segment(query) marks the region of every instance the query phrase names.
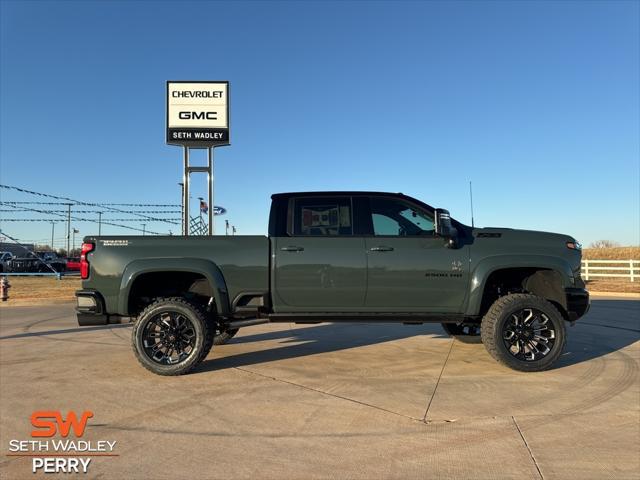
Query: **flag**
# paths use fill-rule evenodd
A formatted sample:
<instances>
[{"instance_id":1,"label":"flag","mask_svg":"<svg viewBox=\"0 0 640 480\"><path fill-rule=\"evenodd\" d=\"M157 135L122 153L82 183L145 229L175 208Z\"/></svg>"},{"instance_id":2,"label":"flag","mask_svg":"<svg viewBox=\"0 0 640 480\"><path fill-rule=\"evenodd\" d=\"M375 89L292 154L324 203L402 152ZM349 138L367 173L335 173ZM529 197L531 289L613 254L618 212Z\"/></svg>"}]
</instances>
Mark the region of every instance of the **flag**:
<instances>
[{"instance_id":1,"label":"flag","mask_svg":"<svg viewBox=\"0 0 640 480\"><path fill-rule=\"evenodd\" d=\"M204 200L200 200L200 212L203 213L208 213L208 206L206 202Z\"/></svg>"}]
</instances>

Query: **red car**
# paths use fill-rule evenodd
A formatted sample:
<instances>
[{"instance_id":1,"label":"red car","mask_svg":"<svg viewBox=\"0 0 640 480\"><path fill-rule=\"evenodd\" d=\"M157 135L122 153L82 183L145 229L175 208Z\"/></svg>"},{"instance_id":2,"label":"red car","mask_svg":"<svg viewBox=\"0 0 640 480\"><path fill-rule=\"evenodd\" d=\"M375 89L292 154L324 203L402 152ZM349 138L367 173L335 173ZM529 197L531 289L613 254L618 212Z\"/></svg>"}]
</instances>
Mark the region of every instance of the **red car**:
<instances>
[{"instance_id":1,"label":"red car","mask_svg":"<svg viewBox=\"0 0 640 480\"><path fill-rule=\"evenodd\" d=\"M76 257L72 258L68 258L66 263L66 267L67 271L80 271L80 258Z\"/></svg>"}]
</instances>

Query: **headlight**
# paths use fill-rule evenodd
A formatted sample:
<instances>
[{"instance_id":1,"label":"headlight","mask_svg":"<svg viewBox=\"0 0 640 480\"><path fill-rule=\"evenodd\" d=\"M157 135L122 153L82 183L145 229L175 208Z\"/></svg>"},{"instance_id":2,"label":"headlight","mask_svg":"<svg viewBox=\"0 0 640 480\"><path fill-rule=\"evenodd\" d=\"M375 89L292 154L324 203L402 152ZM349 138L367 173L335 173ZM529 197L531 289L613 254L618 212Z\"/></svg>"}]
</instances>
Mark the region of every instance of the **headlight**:
<instances>
[{"instance_id":1,"label":"headlight","mask_svg":"<svg viewBox=\"0 0 640 480\"><path fill-rule=\"evenodd\" d=\"M582 246L579 242L575 241L567 241L566 244L567 248L575 250L580 251L582 250Z\"/></svg>"}]
</instances>

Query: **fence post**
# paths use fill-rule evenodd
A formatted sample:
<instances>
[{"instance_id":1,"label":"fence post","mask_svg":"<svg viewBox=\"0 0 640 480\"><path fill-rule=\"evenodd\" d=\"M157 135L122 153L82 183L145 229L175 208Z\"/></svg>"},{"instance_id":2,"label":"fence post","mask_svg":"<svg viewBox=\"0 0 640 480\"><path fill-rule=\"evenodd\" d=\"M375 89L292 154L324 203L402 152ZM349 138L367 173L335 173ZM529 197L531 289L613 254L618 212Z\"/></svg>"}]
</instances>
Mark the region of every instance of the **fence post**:
<instances>
[{"instance_id":1,"label":"fence post","mask_svg":"<svg viewBox=\"0 0 640 480\"><path fill-rule=\"evenodd\" d=\"M634 282L634 261L633 259L629 261L630 263L630 281L633 282Z\"/></svg>"},{"instance_id":2,"label":"fence post","mask_svg":"<svg viewBox=\"0 0 640 480\"><path fill-rule=\"evenodd\" d=\"M589 262L588 260L584 260L585 268L585 275L584 279L588 281L589 279Z\"/></svg>"}]
</instances>

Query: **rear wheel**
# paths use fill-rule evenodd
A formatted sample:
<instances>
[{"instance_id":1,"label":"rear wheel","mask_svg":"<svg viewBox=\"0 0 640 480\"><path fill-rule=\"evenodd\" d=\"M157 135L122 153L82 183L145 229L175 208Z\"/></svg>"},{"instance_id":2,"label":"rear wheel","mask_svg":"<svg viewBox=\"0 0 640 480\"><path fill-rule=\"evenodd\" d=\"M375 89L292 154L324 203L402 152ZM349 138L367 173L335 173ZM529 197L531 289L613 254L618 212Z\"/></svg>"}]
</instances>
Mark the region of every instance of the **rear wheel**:
<instances>
[{"instance_id":1,"label":"rear wheel","mask_svg":"<svg viewBox=\"0 0 640 480\"><path fill-rule=\"evenodd\" d=\"M132 336L132 345L138 361L147 369L159 375L179 375L187 373L197 366L208 354L213 344L213 338L215 327L214 323L198 305L179 297L159 298L143 310L133 327Z\"/></svg>"},{"instance_id":2,"label":"rear wheel","mask_svg":"<svg viewBox=\"0 0 640 480\"><path fill-rule=\"evenodd\" d=\"M481 332L482 340L487 350L495 359L513 369L521 371L541 371L550 368L562 353L566 340L565 320L555 306L543 298L527 294L513 294L499 298L491 307L483 319Z\"/></svg>"},{"instance_id":3,"label":"rear wheel","mask_svg":"<svg viewBox=\"0 0 640 480\"><path fill-rule=\"evenodd\" d=\"M442 327L447 334L454 337L459 341L463 343L476 344L482 343L480 324L464 324L446 323L442 323Z\"/></svg>"}]
</instances>

